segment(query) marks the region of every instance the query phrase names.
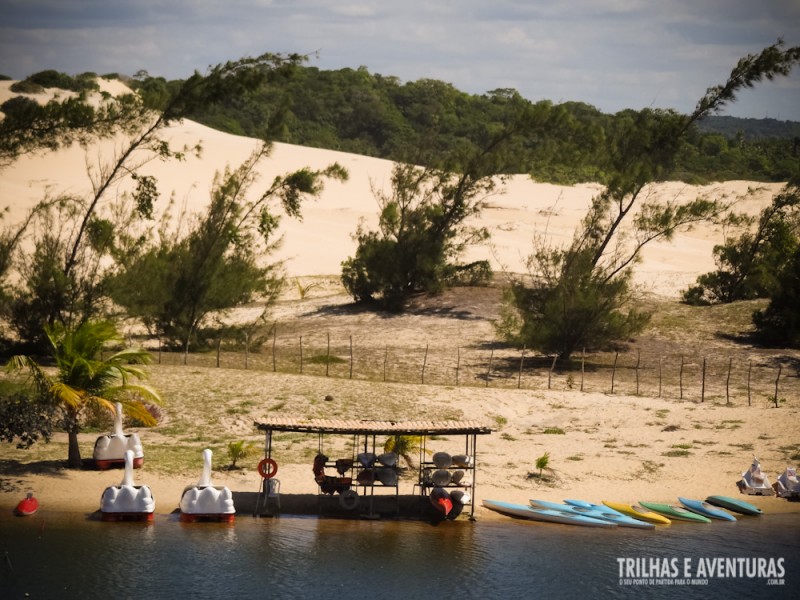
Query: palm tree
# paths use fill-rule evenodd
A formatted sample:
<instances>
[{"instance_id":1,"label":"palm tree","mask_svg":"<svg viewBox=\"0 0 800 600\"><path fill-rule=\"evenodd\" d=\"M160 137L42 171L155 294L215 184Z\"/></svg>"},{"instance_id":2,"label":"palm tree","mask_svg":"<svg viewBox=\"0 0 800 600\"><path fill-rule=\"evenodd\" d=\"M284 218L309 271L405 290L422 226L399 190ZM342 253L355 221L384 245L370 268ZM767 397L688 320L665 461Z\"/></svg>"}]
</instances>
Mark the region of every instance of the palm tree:
<instances>
[{"instance_id":1,"label":"palm tree","mask_svg":"<svg viewBox=\"0 0 800 600\"><path fill-rule=\"evenodd\" d=\"M422 436L406 435L395 435L388 438L384 444L384 452L393 452L403 458L409 467L413 469L415 468L414 460L412 454L420 451L422 444Z\"/></svg>"},{"instance_id":2,"label":"palm tree","mask_svg":"<svg viewBox=\"0 0 800 600\"><path fill-rule=\"evenodd\" d=\"M68 434L68 468L80 468L82 464L78 442L81 412L88 406L104 407L113 413L115 401L123 404L123 411L147 426L156 425L155 420L144 405L143 400L160 403L160 396L155 390L145 385L135 385L130 383L131 378L143 379L147 374L136 366L150 363L150 354L142 349L124 349L104 359L102 352L106 343L122 341L113 322L86 322L72 331L59 326L45 328L57 372L51 376L32 357L19 355L11 358L7 367L14 370L25 369L30 371L34 384L42 395L51 399L60 407L63 417L63 425Z\"/></svg>"}]
</instances>

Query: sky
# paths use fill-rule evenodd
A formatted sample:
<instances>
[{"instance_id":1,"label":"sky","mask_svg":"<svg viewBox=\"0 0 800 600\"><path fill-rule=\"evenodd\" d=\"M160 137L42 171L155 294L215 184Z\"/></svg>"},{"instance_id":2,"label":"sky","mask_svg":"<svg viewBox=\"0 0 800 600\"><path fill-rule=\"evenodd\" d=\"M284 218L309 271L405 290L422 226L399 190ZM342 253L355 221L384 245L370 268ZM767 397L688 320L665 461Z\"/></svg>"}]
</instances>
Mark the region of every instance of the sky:
<instances>
[{"instance_id":1,"label":"sky","mask_svg":"<svg viewBox=\"0 0 800 600\"><path fill-rule=\"evenodd\" d=\"M310 65L324 70L365 67L369 72L398 77L402 83L427 78L446 81L461 91L476 95L500 88L513 88L528 100L581 101L610 114L626 108L672 108L684 113L691 112L708 87L724 82L740 57L757 52L783 38L787 46L800 46L800 0L402 0L0 0L0 73L18 80L41 70L54 69L74 75L83 72L133 74L140 70L170 79L183 78L214 65L267 52L308 54ZM800 121L800 67L789 76L741 93L738 101L722 113L734 116Z\"/></svg>"}]
</instances>

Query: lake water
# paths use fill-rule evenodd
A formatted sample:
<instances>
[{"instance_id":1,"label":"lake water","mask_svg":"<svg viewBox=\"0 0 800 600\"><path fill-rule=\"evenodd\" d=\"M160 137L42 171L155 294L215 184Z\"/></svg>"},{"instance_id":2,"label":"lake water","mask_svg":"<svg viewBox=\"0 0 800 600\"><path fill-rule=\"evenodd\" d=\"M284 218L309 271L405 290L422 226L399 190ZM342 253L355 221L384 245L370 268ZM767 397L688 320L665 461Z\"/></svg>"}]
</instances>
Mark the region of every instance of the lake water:
<instances>
[{"instance_id":1,"label":"lake water","mask_svg":"<svg viewBox=\"0 0 800 600\"><path fill-rule=\"evenodd\" d=\"M234 524L181 524L176 515L158 515L152 524L100 522L93 516L41 512L27 519L0 514L0 598L107 599L259 598L382 599L423 600L429 598L465 599L570 598L755 598L796 597L800 582L800 514L741 518L737 523L677 524L651 531L620 528L605 530L511 520L458 521L435 524L409 521L338 520L307 517L254 518L240 515ZM762 569L782 569L781 577L705 576L698 569L712 567L721 556L755 567L762 557ZM620 562L635 570L620 573Z\"/></svg>"}]
</instances>

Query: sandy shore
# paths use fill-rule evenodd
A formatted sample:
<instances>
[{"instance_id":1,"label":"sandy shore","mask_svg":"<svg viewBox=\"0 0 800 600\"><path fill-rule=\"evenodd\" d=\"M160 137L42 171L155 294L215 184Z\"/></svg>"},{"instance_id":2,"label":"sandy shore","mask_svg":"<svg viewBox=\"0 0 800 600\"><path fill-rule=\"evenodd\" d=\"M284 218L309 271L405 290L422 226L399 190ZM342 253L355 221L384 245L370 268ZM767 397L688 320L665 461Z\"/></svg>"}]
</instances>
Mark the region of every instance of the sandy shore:
<instances>
[{"instance_id":1,"label":"sandy shore","mask_svg":"<svg viewBox=\"0 0 800 600\"><path fill-rule=\"evenodd\" d=\"M715 493L744 498L769 513L800 512L800 504L772 497L740 496L735 484L755 453L772 481L786 466L786 442L794 440L800 410L792 407L771 408L701 404L696 402L582 393L468 388L458 390L460 405L466 415L497 415L505 423L490 435L479 436L476 478L476 515L480 518L497 518L479 505L483 499L497 499L526 504L531 497L557 501L567 498L632 502L646 500L676 503L678 496L702 498ZM24 463L1 477L0 508L10 510L31 489L41 501L42 510L85 513L97 512L102 490L121 481L122 471L69 470L58 468L39 473L34 462L28 469ZM135 471L136 483L150 485L156 500L156 513L167 514L176 511L184 487L196 483L200 472L171 477L157 472L157 465L148 465L146 452L148 431L140 432L145 449L145 466ZM272 451L280 466L281 491L286 497L299 496L316 499L317 490L309 463L284 463L280 456L287 446L277 443ZM226 485L248 504L239 510L247 513L261 482L255 468L258 458L245 460L240 471L214 470L214 485ZM429 441L429 451L463 452L463 438ZM445 388L426 389L426 402L434 406L452 399L453 391ZM550 468L538 479L534 463L545 451L550 454ZM415 475L411 474L400 482L400 495L413 495ZM543 433L559 429L565 434ZM316 444L316 436L308 436L311 444Z\"/></svg>"},{"instance_id":2,"label":"sandy shore","mask_svg":"<svg viewBox=\"0 0 800 600\"><path fill-rule=\"evenodd\" d=\"M675 502L678 495L701 498L712 494L739 495L734 484L756 454L772 481L798 451L800 408L796 397L777 410L759 403L749 407L569 391L511 390L437 386L388 387L386 394L403 393L408 412L391 417L431 414L429 410L456 405L465 419L479 420L497 431L478 440L477 505L485 498L527 503L529 498ZM325 150L278 144L259 170L262 186L278 175L303 167L319 169L337 161L351 172L348 183L329 183L319 199L304 205L302 222L286 218L280 225L286 241L278 254L292 277L338 273L342 262L356 250L352 236L361 220L374 227L378 210L372 189L388 189L392 162ZM522 273L535 236L557 244L568 242L599 188L595 185L560 186L538 183L522 175L511 178L500 194L488 199L486 208L475 224L491 231L492 245L469 248L466 260L487 258L496 269ZM256 141L225 134L187 121L164 132L175 145L203 143L204 154L179 163L149 162L141 172L159 177L163 209L172 193L178 207L194 214L207 205L213 174L229 165L238 165L255 147ZM91 188L86 165L105 162L120 146L110 142L85 150L76 146L56 153L21 158L0 177L0 208L9 207L8 223L18 222L36 202L59 193L86 195ZM0 509L9 510L31 489L40 498L43 510L88 513L96 511L104 488L120 482L121 471L76 471L0 459L8 472L0 473ZM636 282L653 293L673 298L700 274L714 268L712 247L723 239L721 230L701 227L648 247L636 269ZM698 196L736 201L739 209L755 215L783 185L734 182L699 187L670 182L651 187L647 194L665 200L688 201ZM197 481L200 471L167 477L147 461L148 430L140 431L145 448L145 467L136 472L137 483L149 485L155 494L158 514L176 511L184 487ZM281 458L281 447L275 448L283 494L316 495L310 461L292 463ZM239 492L256 493L261 482L251 459L242 471L215 471L213 482ZM320 398L341 383L296 376L287 384L260 373L260 398L273 394L277 383L318 388ZM747 498L767 512L800 511L800 504L772 498ZM231 435L257 435L250 424L264 414L254 409ZM460 453L462 440L441 440L428 448ZM550 455L550 469L539 480L534 464L547 451ZM400 494L413 494L413 480L402 480ZM474 328L477 322L461 320L457 327ZM350 390L344 389L333 395L346 398ZM434 338L443 334L437 330L424 333ZM478 507L480 518L492 514Z\"/></svg>"}]
</instances>

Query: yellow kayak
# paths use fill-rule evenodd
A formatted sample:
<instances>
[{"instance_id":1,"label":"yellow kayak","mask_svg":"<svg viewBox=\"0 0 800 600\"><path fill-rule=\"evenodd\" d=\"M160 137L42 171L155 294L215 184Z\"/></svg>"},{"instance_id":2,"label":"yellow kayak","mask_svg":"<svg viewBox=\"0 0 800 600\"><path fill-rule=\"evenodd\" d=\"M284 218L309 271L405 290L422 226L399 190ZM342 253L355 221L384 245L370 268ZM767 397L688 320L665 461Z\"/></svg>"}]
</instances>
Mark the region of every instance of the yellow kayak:
<instances>
[{"instance_id":1,"label":"yellow kayak","mask_svg":"<svg viewBox=\"0 0 800 600\"><path fill-rule=\"evenodd\" d=\"M666 525L671 524L671 520L664 516L653 511L647 510L637 505L605 501L604 499L603 504L612 509L634 518L657 524Z\"/></svg>"}]
</instances>

